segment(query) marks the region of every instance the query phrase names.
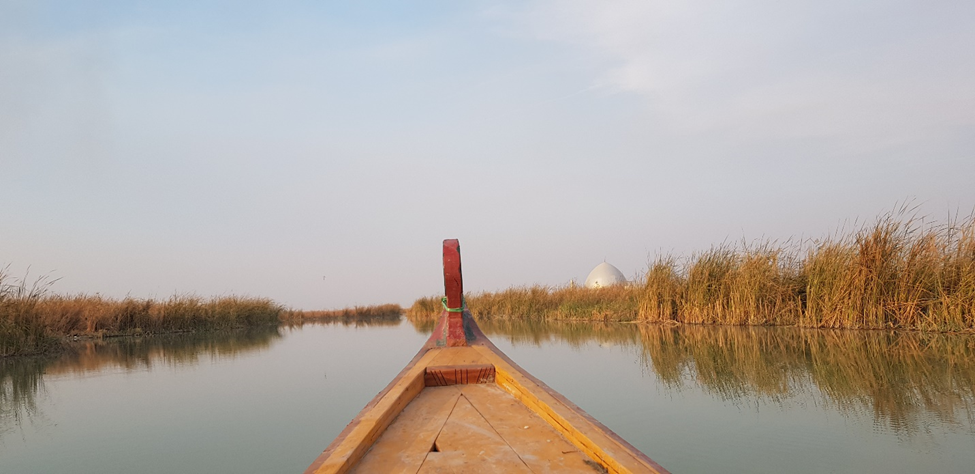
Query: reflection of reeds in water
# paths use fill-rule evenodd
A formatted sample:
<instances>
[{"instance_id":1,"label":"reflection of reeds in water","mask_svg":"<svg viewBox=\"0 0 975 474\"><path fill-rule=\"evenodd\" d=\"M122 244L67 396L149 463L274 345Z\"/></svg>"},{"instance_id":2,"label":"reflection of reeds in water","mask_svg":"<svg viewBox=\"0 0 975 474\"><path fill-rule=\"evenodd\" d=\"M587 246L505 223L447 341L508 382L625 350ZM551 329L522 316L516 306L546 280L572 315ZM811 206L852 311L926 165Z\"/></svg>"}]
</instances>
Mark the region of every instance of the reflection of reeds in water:
<instances>
[{"instance_id":1,"label":"reflection of reeds in water","mask_svg":"<svg viewBox=\"0 0 975 474\"><path fill-rule=\"evenodd\" d=\"M289 324L298 324L312 322L329 324L334 323L340 323L344 325L387 326L391 326L399 324L404 309L398 304L385 304L370 306L358 306L336 310L312 311L303 311L293 310L286 313L281 319Z\"/></svg>"},{"instance_id":2,"label":"reflection of reeds in water","mask_svg":"<svg viewBox=\"0 0 975 474\"><path fill-rule=\"evenodd\" d=\"M642 325L639 329L643 346L644 362L649 365L662 381L675 387L687 383L689 377L712 392L727 398L733 398L744 395L777 398L788 394L793 387L802 384L804 370L796 359L780 357L782 353L791 351L797 341L789 337L791 329L756 328L718 327L690 327L674 328Z\"/></svg>"},{"instance_id":3,"label":"reflection of reeds in water","mask_svg":"<svg viewBox=\"0 0 975 474\"><path fill-rule=\"evenodd\" d=\"M133 337L83 341L68 344L68 348L57 357L0 358L0 435L19 425L24 418L32 416L36 412L35 396L43 385L43 375L48 374L73 374L102 370L108 367L117 367L127 370L150 368L157 364L172 366L195 364L201 359L232 358L243 354L266 349L275 341L281 338L281 329L275 326L264 326L246 329L210 332L161 335L148 338Z\"/></svg>"},{"instance_id":4,"label":"reflection of reeds in water","mask_svg":"<svg viewBox=\"0 0 975 474\"><path fill-rule=\"evenodd\" d=\"M602 322L546 321L527 318L486 318L477 323L492 338L507 338L513 342L539 345L552 340L565 341L576 347L590 342L639 346L643 363L665 384L676 390L686 386L699 386L707 392L728 400L758 398L779 401L801 394L813 394L842 411L872 413L875 421L898 433L915 434L924 429L925 420L936 419L948 426L967 421L968 429L975 429L975 339L972 335L897 331L863 331L745 326L655 325Z\"/></svg>"},{"instance_id":5,"label":"reflection of reeds in water","mask_svg":"<svg viewBox=\"0 0 975 474\"><path fill-rule=\"evenodd\" d=\"M814 387L831 403L843 410L869 409L877 420L897 432L915 433L922 427L924 418L932 416L946 423L955 423L960 413L966 415L970 427L975 423L975 340L967 335L907 332L814 330L793 328L685 327L676 328L641 324L639 328L646 362L664 383L679 386L692 380L709 391L723 397L758 396L776 399L808 391Z\"/></svg>"},{"instance_id":6,"label":"reflection of reeds in water","mask_svg":"<svg viewBox=\"0 0 975 474\"><path fill-rule=\"evenodd\" d=\"M504 337L514 344L524 343L539 346L543 343L554 340L564 341L574 347L596 341L602 343L636 344L639 340L639 333L635 331L632 324L604 322L558 321L548 321L510 318L504 319L489 318L478 322L478 326L489 337Z\"/></svg>"},{"instance_id":7,"label":"reflection of reeds in water","mask_svg":"<svg viewBox=\"0 0 975 474\"><path fill-rule=\"evenodd\" d=\"M0 436L14 427L19 426L24 418L32 416L36 411L35 396L42 387L42 376L48 360L37 358L29 358L22 360L12 360L0 358Z\"/></svg>"},{"instance_id":8,"label":"reflection of reeds in water","mask_svg":"<svg viewBox=\"0 0 975 474\"><path fill-rule=\"evenodd\" d=\"M952 422L959 411L968 415L970 425L975 422L975 341L969 336L889 332L883 331L860 334L847 331L826 331L824 336L803 338L810 360L810 373L817 386L832 400L843 406L869 406L877 419L899 430L913 431L918 428L917 412L932 413L945 422Z\"/></svg>"},{"instance_id":9,"label":"reflection of reeds in water","mask_svg":"<svg viewBox=\"0 0 975 474\"><path fill-rule=\"evenodd\" d=\"M392 327L400 325L402 321L402 315L394 316L368 317L339 317L333 318L311 319L294 322L286 322L285 327L300 327L304 325L341 325L345 327ZM428 332L433 329L432 325L427 331Z\"/></svg>"},{"instance_id":10,"label":"reflection of reeds in water","mask_svg":"<svg viewBox=\"0 0 975 474\"><path fill-rule=\"evenodd\" d=\"M55 359L46 367L46 372L53 374L78 373L101 370L107 366L113 366L128 370L149 368L156 364L175 366L196 364L203 358L211 359L230 358L267 349L275 341L281 338L281 329L275 326L262 326L251 328L203 333L166 334L143 338L133 337L79 341L69 344L69 348L62 356Z\"/></svg>"}]
</instances>

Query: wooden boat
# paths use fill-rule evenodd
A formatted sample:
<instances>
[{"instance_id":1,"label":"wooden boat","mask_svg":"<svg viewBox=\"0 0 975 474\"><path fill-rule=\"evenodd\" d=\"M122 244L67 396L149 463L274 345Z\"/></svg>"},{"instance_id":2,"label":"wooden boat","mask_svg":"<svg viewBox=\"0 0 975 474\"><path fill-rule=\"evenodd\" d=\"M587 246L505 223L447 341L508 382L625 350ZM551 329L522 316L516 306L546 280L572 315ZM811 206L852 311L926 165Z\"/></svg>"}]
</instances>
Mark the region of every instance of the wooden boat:
<instances>
[{"instance_id":1,"label":"wooden boat","mask_svg":"<svg viewBox=\"0 0 975 474\"><path fill-rule=\"evenodd\" d=\"M443 313L430 339L390 384L373 399L306 470L306 474L338 473L527 472L556 472L663 473L667 471L575 405L515 364L487 339L473 320L464 303L459 244L457 240L444 240L443 252L445 293Z\"/></svg>"}]
</instances>

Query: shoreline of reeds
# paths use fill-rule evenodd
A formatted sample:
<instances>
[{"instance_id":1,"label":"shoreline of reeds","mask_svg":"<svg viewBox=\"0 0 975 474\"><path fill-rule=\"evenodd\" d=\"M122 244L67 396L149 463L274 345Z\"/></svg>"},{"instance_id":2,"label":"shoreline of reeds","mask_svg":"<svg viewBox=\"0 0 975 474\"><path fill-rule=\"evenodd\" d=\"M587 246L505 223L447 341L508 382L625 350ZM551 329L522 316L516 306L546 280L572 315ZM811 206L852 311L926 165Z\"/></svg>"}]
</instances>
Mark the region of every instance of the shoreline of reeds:
<instances>
[{"instance_id":1,"label":"shoreline of reeds","mask_svg":"<svg viewBox=\"0 0 975 474\"><path fill-rule=\"evenodd\" d=\"M143 336L242 329L265 326L294 325L321 321L350 322L388 323L392 319L398 321L403 309L398 305L363 306L332 311L305 311L289 309L267 298L231 296L207 298L188 295L177 295L165 300L130 298L117 300L95 295L66 296L47 293L51 282L42 278L29 285L23 280L12 279L0 268L0 357L52 354L61 352L68 342L117 337Z\"/></svg>"},{"instance_id":2,"label":"shoreline of reeds","mask_svg":"<svg viewBox=\"0 0 975 474\"><path fill-rule=\"evenodd\" d=\"M276 325L282 322L281 316L288 312L285 308L268 299L231 296L207 299L194 296L177 296L164 300L127 298L123 300L113 300L99 296L79 295L75 296L47 295L28 292L10 291L9 284L7 294L0 297L0 357L47 354L61 352L69 341L119 337L218 331Z\"/></svg>"},{"instance_id":3,"label":"shoreline of reeds","mask_svg":"<svg viewBox=\"0 0 975 474\"><path fill-rule=\"evenodd\" d=\"M383 304L368 306L356 306L335 310L297 311L289 311L284 318L287 322L340 322L344 323L359 322L372 322L377 323L399 321L405 310L399 304Z\"/></svg>"},{"instance_id":4,"label":"shoreline of reeds","mask_svg":"<svg viewBox=\"0 0 975 474\"><path fill-rule=\"evenodd\" d=\"M975 332L975 219L970 217L941 225L930 225L901 211L881 216L875 223L837 237L779 244L774 242L726 244L682 258L664 254L653 259L641 283L596 289L535 286L464 295L474 318L581 319L650 322L670 324L785 326L843 329L899 329L945 332ZM415 324L421 324L440 315L441 305L437 296L417 299L405 314Z\"/></svg>"}]
</instances>

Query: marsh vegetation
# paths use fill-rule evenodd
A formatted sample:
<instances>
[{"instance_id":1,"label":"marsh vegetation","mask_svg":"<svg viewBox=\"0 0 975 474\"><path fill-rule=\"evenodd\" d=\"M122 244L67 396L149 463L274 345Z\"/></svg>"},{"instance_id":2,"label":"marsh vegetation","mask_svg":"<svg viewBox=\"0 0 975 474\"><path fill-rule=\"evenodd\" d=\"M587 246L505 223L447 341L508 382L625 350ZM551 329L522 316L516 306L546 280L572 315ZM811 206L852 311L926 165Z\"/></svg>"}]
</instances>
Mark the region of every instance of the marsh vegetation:
<instances>
[{"instance_id":1,"label":"marsh vegetation","mask_svg":"<svg viewBox=\"0 0 975 474\"><path fill-rule=\"evenodd\" d=\"M702 473L733 465L735 471L785 472L801 464L807 473L840 470L855 458L863 470L916 471L920 465L942 472L967 472L974 457L968 447L975 436L975 347L972 334L883 330L869 331L786 327L641 324L566 319L486 318L479 325L511 357L639 447L678 468L706 465ZM130 471L151 460L165 460L168 472L220 471L228 460L246 456L237 470L261 463L262 471L278 471L293 464L306 464L410 358L429 333L421 327L331 319L316 324L263 326L237 330L162 334L146 337L69 339L61 354L0 359L0 472ZM123 465L107 451L99 456L76 456L93 435L132 461L114 470L105 468L106 460ZM171 456L175 445L200 456ZM249 442L275 449L239 449ZM715 447L702 453L694 439ZM300 435L281 438L277 433L294 431Z\"/></svg>"},{"instance_id":2,"label":"marsh vegetation","mask_svg":"<svg viewBox=\"0 0 975 474\"><path fill-rule=\"evenodd\" d=\"M657 325L570 321L550 321L519 319L488 319L478 324L491 338L505 338L516 344L544 345L560 340L580 349L593 343L635 347L641 364L673 391L698 385L721 400L762 399L775 402L806 394L813 394L838 412L867 413L888 430L908 435L923 433L932 418L953 425L975 426L975 344L971 335L908 331L819 330L789 327L712 327L697 325Z\"/></svg>"},{"instance_id":3,"label":"marsh vegetation","mask_svg":"<svg viewBox=\"0 0 975 474\"><path fill-rule=\"evenodd\" d=\"M49 292L52 281L42 278L28 284L26 279L14 279L0 269L0 357L56 352L64 348L67 339L155 335L161 334L238 329L285 324L292 325L313 322L369 322L375 324L397 322L403 309L396 305L364 306L331 311L305 311L289 309L266 298L232 296L205 298L189 295L178 295L164 300L129 298L118 300L95 295L57 295Z\"/></svg>"},{"instance_id":4,"label":"marsh vegetation","mask_svg":"<svg viewBox=\"0 0 975 474\"><path fill-rule=\"evenodd\" d=\"M381 324L385 323L392 324L398 324L404 311L399 304L383 304L368 306L356 306L335 310L305 311L289 311L285 317L288 322L331 322L354 323Z\"/></svg>"},{"instance_id":5,"label":"marsh vegetation","mask_svg":"<svg viewBox=\"0 0 975 474\"><path fill-rule=\"evenodd\" d=\"M95 295L62 296L48 294L43 283L29 286L23 281L8 282L9 278L0 272L0 356L34 354L55 350L63 346L62 339L66 337L99 337L121 335L135 335L238 328L277 324L286 312L285 308L268 299L231 296L206 299L194 296L175 296L167 300L127 298L122 300L114 300Z\"/></svg>"},{"instance_id":6,"label":"marsh vegetation","mask_svg":"<svg viewBox=\"0 0 975 474\"><path fill-rule=\"evenodd\" d=\"M720 245L685 258L669 255L655 256L643 278L635 284L590 290L573 286L557 287L536 286L465 295L474 318L578 319L701 324L798 326L810 328L903 329L934 331L975 331L975 220L971 217L943 225L926 225L921 219L904 217L904 211L883 216L875 222L847 234L822 239L781 243L767 242ZM435 319L441 310L439 297L419 298L406 312L413 322Z\"/></svg>"}]
</instances>

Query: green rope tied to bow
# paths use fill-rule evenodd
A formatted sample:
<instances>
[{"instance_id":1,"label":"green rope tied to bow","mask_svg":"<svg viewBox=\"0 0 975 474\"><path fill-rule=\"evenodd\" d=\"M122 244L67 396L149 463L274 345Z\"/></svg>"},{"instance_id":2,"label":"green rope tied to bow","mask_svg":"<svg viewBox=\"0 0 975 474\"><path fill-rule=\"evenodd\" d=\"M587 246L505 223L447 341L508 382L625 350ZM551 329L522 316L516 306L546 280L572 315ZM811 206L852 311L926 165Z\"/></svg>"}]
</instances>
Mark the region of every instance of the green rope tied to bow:
<instances>
[{"instance_id":1,"label":"green rope tied to bow","mask_svg":"<svg viewBox=\"0 0 975 474\"><path fill-rule=\"evenodd\" d=\"M463 313L463 308L466 304L466 300L462 295L462 302L461 307L457 308L449 308L447 305L447 298L446 296L441 299L444 310L448 312L457 313Z\"/></svg>"}]
</instances>

